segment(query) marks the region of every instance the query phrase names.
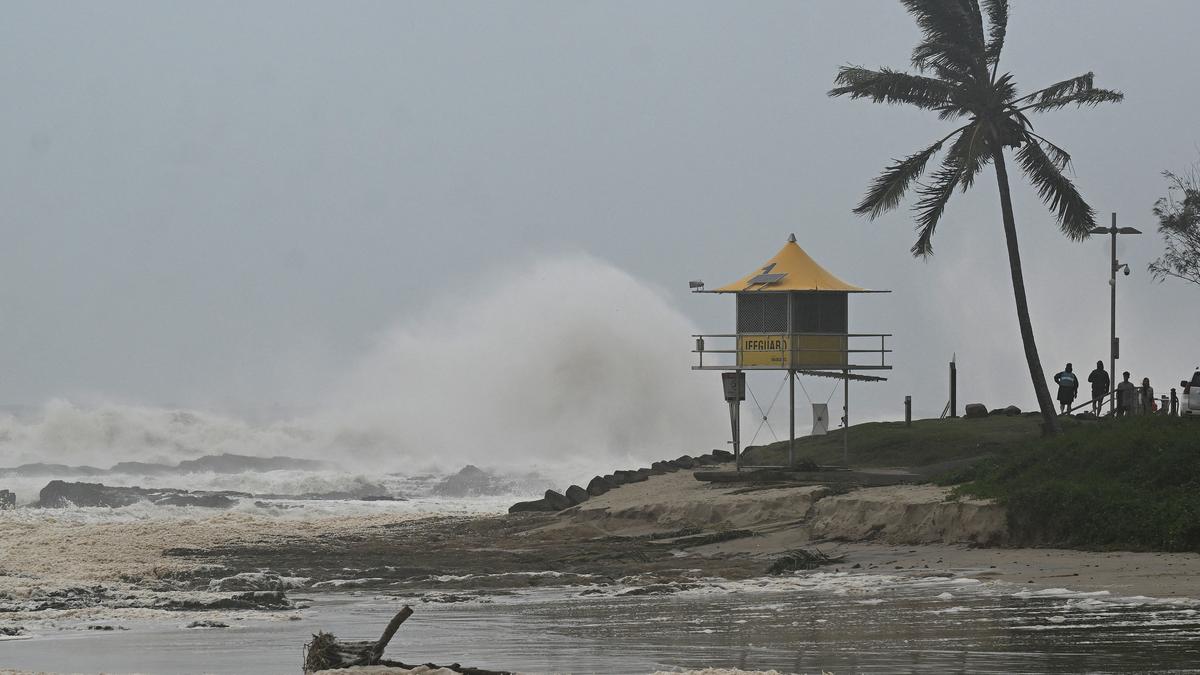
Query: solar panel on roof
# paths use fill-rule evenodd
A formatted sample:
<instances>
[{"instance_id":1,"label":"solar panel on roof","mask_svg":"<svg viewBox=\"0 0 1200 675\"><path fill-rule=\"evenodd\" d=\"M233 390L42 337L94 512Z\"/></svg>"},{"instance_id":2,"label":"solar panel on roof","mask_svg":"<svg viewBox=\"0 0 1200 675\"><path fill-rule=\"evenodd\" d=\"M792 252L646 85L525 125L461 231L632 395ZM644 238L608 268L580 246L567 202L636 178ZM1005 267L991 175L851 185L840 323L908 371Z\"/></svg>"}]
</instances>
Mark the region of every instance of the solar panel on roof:
<instances>
[{"instance_id":1,"label":"solar panel on roof","mask_svg":"<svg viewBox=\"0 0 1200 675\"><path fill-rule=\"evenodd\" d=\"M787 273L778 273L776 274L761 274L756 276L749 281L749 285L765 285L774 284L780 282L783 278L787 276Z\"/></svg>"}]
</instances>

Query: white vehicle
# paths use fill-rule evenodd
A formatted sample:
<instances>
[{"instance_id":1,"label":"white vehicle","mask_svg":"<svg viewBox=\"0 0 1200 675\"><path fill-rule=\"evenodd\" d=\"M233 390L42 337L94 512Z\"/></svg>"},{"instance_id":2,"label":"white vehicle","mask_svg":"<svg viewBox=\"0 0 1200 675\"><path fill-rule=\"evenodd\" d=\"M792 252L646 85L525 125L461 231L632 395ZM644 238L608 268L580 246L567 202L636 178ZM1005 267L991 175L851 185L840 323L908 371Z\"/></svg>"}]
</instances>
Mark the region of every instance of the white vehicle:
<instances>
[{"instance_id":1,"label":"white vehicle","mask_svg":"<svg viewBox=\"0 0 1200 675\"><path fill-rule=\"evenodd\" d=\"M1200 416L1200 369L1198 369L1190 381L1181 381L1182 394L1180 394L1180 416Z\"/></svg>"}]
</instances>

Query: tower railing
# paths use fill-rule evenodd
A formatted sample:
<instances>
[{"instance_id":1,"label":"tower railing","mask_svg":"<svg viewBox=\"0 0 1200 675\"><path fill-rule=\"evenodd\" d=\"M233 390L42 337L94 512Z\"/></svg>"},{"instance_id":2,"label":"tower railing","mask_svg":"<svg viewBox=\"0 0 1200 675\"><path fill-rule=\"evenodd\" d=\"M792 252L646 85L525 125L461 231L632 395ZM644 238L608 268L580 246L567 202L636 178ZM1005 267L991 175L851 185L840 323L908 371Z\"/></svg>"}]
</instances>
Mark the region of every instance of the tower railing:
<instances>
[{"instance_id":1,"label":"tower railing","mask_svg":"<svg viewBox=\"0 0 1200 675\"><path fill-rule=\"evenodd\" d=\"M839 371L862 370L891 370L887 355L894 351L888 347L887 339L893 334L866 333L806 332L784 332L713 334L694 334L695 348L691 351L698 356L698 364L691 366L695 370L826 370Z\"/></svg>"}]
</instances>

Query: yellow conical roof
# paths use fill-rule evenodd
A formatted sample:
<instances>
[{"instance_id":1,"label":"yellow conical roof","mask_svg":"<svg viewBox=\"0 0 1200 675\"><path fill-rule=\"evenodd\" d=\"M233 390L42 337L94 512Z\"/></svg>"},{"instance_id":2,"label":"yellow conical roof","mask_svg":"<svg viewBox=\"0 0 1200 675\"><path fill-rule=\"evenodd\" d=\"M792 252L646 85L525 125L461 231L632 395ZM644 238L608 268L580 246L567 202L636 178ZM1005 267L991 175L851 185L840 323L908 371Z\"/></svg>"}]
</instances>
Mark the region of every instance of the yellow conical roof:
<instances>
[{"instance_id":1,"label":"yellow conical roof","mask_svg":"<svg viewBox=\"0 0 1200 675\"><path fill-rule=\"evenodd\" d=\"M759 269L734 282L713 290L712 292L755 292L820 291L843 292L870 292L865 289L844 282L818 264L796 243L795 236L791 235L782 249Z\"/></svg>"}]
</instances>

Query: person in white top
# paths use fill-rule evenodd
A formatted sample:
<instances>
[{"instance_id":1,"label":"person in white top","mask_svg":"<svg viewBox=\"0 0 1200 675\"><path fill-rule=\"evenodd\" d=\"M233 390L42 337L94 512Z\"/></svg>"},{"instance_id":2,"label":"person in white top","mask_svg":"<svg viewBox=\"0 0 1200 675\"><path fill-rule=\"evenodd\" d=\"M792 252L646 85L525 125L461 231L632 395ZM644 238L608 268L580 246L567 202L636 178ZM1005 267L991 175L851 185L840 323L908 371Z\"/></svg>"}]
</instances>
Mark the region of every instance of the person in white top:
<instances>
[{"instance_id":1,"label":"person in white top","mask_svg":"<svg viewBox=\"0 0 1200 675\"><path fill-rule=\"evenodd\" d=\"M1136 404L1137 392L1136 386L1129 380L1130 376L1130 372L1127 371L1123 372L1123 381L1116 386L1117 406L1116 413L1118 417L1123 417L1131 413Z\"/></svg>"}]
</instances>

